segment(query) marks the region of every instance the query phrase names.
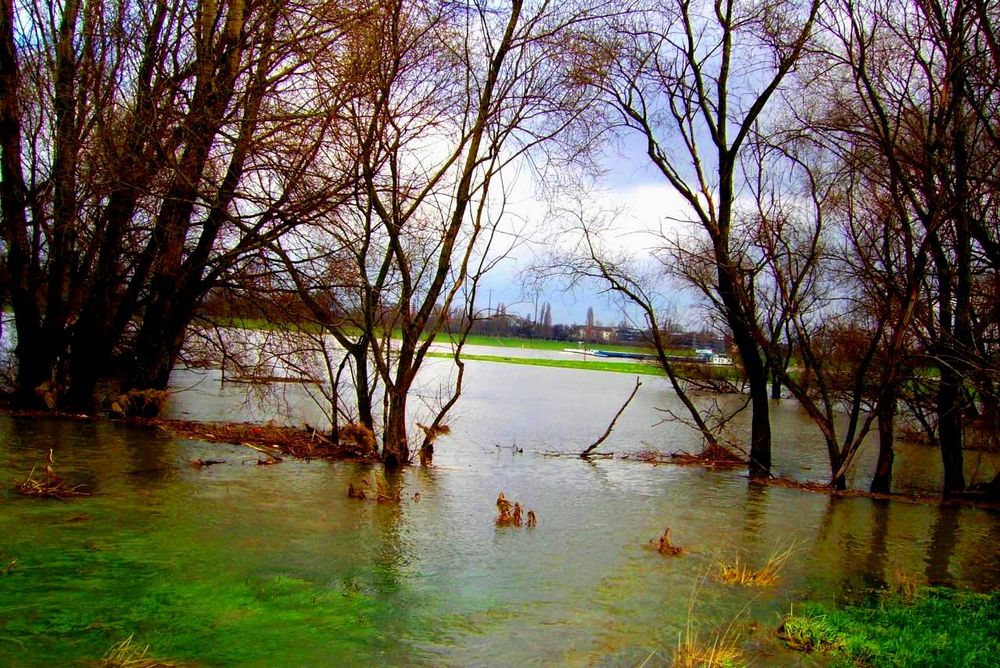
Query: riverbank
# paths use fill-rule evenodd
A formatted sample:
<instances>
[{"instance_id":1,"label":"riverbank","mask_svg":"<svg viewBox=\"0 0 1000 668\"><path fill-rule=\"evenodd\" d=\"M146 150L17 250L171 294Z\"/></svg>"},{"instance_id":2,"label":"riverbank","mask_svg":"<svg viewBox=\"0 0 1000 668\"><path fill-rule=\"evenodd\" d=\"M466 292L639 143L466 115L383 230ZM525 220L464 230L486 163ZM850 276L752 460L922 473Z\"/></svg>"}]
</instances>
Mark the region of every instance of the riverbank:
<instances>
[{"instance_id":1,"label":"riverbank","mask_svg":"<svg viewBox=\"0 0 1000 668\"><path fill-rule=\"evenodd\" d=\"M921 589L911 582L899 582L894 593L878 593L862 604L835 607L821 603L807 602L797 606L785 619L778 632L790 647L806 652L826 654L854 665L877 666L983 666L994 666L1000 653L1000 592L986 594L936 587Z\"/></svg>"}]
</instances>

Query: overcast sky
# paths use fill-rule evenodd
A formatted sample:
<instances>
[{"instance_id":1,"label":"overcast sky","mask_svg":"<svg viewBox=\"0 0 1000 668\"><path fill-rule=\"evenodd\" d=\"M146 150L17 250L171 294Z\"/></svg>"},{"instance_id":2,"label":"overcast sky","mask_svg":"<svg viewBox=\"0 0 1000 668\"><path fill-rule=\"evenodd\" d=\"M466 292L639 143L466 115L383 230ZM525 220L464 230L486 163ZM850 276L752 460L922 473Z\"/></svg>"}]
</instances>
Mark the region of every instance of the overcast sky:
<instances>
[{"instance_id":1,"label":"overcast sky","mask_svg":"<svg viewBox=\"0 0 1000 668\"><path fill-rule=\"evenodd\" d=\"M486 277L480 289L477 305L479 309L495 308L502 302L510 313L532 318L536 308L547 302L551 304L554 323L585 323L588 308L593 307L596 318L606 325L618 324L624 318L621 306L601 293L601 285L578 286L571 290L558 283L546 286L536 295L535 291L522 285L518 275L538 256L543 255L561 240L558 234L552 239L551 229L542 229L549 206L539 198L537 185L528 170L522 170L512 188L507 204L508 214L534 231L531 241L512 252L511 256ZM649 257L650 238L644 232L672 224L669 219L683 214L684 208L679 197L651 165L639 142L633 139L605 149L601 161L607 173L594 184L588 196L590 211L616 211L614 235L609 235L609 242L627 247L641 257ZM678 294L670 300L679 308L690 300L689 296ZM571 207L575 198L571 193L565 202L555 202ZM628 315L636 318L639 312L633 307Z\"/></svg>"}]
</instances>

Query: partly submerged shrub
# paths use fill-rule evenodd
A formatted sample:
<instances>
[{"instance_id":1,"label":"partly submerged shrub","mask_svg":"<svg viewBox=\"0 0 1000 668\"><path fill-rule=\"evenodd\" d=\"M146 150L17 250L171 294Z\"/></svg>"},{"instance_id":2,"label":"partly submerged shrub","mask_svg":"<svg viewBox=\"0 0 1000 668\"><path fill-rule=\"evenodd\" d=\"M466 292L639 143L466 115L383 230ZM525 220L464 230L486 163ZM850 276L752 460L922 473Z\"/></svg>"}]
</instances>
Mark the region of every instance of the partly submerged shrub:
<instances>
[{"instance_id":1,"label":"partly submerged shrub","mask_svg":"<svg viewBox=\"0 0 1000 668\"><path fill-rule=\"evenodd\" d=\"M359 457L371 458L377 456L377 449L376 438L372 430L363 424L359 423L348 423L339 427L337 434L340 445L348 452Z\"/></svg>"},{"instance_id":2,"label":"partly submerged shrub","mask_svg":"<svg viewBox=\"0 0 1000 668\"><path fill-rule=\"evenodd\" d=\"M112 402L110 409L111 414L119 418L136 417L154 417L158 415L169 398L170 392L166 390L144 389L134 389L120 395Z\"/></svg>"}]
</instances>

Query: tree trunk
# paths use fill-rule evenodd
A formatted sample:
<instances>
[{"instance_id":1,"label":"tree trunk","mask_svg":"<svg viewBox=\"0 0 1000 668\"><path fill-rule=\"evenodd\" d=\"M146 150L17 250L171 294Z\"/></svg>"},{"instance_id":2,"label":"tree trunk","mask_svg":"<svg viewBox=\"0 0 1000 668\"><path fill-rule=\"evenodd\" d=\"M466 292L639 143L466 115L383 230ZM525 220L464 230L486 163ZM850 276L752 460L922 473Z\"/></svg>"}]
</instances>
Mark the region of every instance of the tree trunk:
<instances>
[{"instance_id":1,"label":"tree trunk","mask_svg":"<svg viewBox=\"0 0 1000 668\"><path fill-rule=\"evenodd\" d=\"M941 367L937 401L938 421L938 435L942 458L944 477L944 486L943 490L946 495L953 492L962 491L965 487L962 445L963 437L962 390L962 378L946 364Z\"/></svg>"},{"instance_id":2,"label":"tree trunk","mask_svg":"<svg viewBox=\"0 0 1000 668\"><path fill-rule=\"evenodd\" d=\"M888 389L879 403L877 409L877 420L879 439L879 453L875 471L870 487L872 493L889 494L891 490L892 470L894 459L894 423L897 397L894 389Z\"/></svg>"},{"instance_id":3,"label":"tree trunk","mask_svg":"<svg viewBox=\"0 0 1000 668\"><path fill-rule=\"evenodd\" d=\"M394 387L387 387L386 391L389 399L383 441L382 462L388 468L396 468L409 463L410 456L407 438L406 419L406 406L407 390Z\"/></svg>"},{"instance_id":4,"label":"tree trunk","mask_svg":"<svg viewBox=\"0 0 1000 668\"><path fill-rule=\"evenodd\" d=\"M360 423L374 431L374 423L372 397L369 391L368 340L364 337L351 349L350 354L354 358L355 374L354 384L357 403L358 416Z\"/></svg>"},{"instance_id":5,"label":"tree trunk","mask_svg":"<svg viewBox=\"0 0 1000 668\"><path fill-rule=\"evenodd\" d=\"M747 320L751 316L744 313L735 292L735 286L732 278L720 263L719 277L720 285L719 291L727 312L727 319L733 334L733 339L740 353L749 384L752 412L749 474L750 478L766 478L770 476L771 462L771 431L769 415L768 371Z\"/></svg>"}]
</instances>

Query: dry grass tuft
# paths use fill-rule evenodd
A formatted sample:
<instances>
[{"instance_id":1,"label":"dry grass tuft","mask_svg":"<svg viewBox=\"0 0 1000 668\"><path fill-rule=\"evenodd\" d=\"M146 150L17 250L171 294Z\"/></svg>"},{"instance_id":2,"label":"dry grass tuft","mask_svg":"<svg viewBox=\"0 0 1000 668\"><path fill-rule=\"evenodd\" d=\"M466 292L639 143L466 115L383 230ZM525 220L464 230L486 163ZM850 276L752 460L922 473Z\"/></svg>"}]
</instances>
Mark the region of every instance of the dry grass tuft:
<instances>
[{"instance_id":1,"label":"dry grass tuft","mask_svg":"<svg viewBox=\"0 0 1000 668\"><path fill-rule=\"evenodd\" d=\"M697 634L688 630L683 638L679 639L677 650L674 656L673 664L674 668L725 668L742 665L743 653L734 637L730 637L726 634L714 636L710 642L705 642L700 639Z\"/></svg>"},{"instance_id":2,"label":"dry grass tuft","mask_svg":"<svg viewBox=\"0 0 1000 668\"><path fill-rule=\"evenodd\" d=\"M732 563L718 562L718 579L727 584L737 584L747 586L769 586L778 582L780 578L780 573L785 563L796 547L793 545L783 550L772 552L764 566L760 568L753 567L736 555Z\"/></svg>"},{"instance_id":3,"label":"dry grass tuft","mask_svg":"<svg viewBox=\"0 0 1000 668\"><path fill-rule=\"evenodd\" d=\"M723 631L714 633L708 638L701 636L696 628L695 617L696 604L700 590L707 578L707 572L695 583L688 601L687 617L683 634L679 634L677 647L673 659L673 666L688 668L710 668L714 667L727 668L745 665L740 647L740 633L737 628L737 622L746 612L746 606L734 617L729 622Z\"/></svg>"},{"instance_id":4,"label":"dry grass tuft","mask_svg":"<svg viewBox=\"0 0 1000 668\"><path fill-rule=\"evenodd\" d=\"M138 417L149 418L156 417L161 411L170 396L170 392L165 390L146 389L142 390L134 389L117 397L110 407L110 413L118 418Z\"/></svg>"},{"instance_id":5,"label":"dry grass tuft","mask_svg":"<svg viewBox=\"0 0 1000 668\"><path fill-rule=\"evenodd\" d=\"M918 581L916 577L897 570L894 574L892 592L907 602L913 602L917 596L918 590Z\"/></svg>"},{"instance_id":6,"label":"dry grass tuft","mask_svg":"<svg viewBox=\"0 0 1000 668\"><path fill-rule=\"evenodd\" d=\"M132 644L132 636L129 637L113 646L97 664L102 668L170 668L176 665L147 657L149 646L140 648Z\"/></svg>"}]
</instances>

